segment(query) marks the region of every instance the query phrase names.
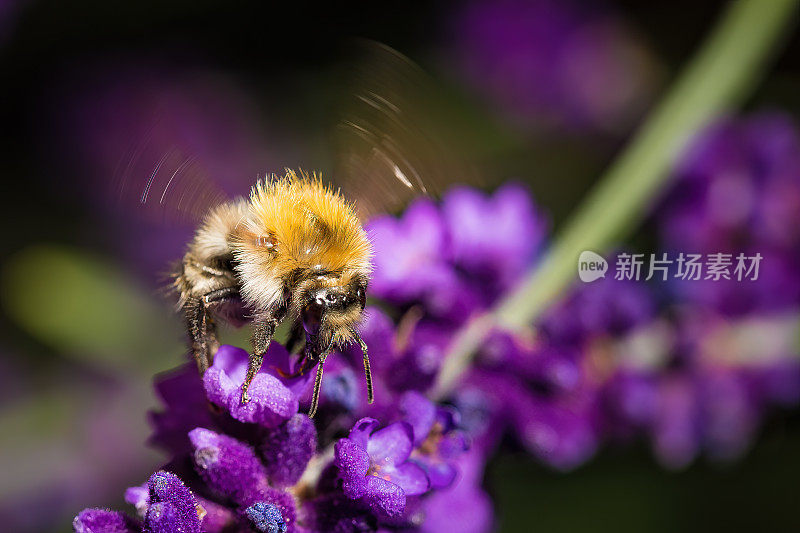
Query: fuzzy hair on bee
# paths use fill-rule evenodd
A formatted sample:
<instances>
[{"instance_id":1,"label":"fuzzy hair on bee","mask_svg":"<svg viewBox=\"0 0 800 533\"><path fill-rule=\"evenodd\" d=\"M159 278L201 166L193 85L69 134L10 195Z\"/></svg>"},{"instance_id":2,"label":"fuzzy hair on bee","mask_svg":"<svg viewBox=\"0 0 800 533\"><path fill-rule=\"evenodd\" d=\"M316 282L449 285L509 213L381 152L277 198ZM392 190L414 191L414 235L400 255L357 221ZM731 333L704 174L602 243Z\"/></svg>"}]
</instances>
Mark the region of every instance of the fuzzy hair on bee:
<instances>
[{"instance_id":1,"label":"fuzzy hair on bee","mask_svg":"<svg viewBox=\"0 0 800 533\"><path fill-rule=\"evenodd\" d=\"M298 297L304 291L286 292L283 287L288 279L301 288L312 278L328 289L349 285L356 279L367 279L371 272L371 248L366 233L352 208L341 195L315 175L297 174L290 170L284 178L260 182L251 190L249 216L245 224L236 232L232 245L237 271L242 281L242 296L248 304L257 309L265 309L286 305L291 319L299 320L303 304ZM333 342L337 345L352 341L352 336L346 328L335 328Z\"/></svg>"},{"instance_id":2,"label":"fuzzy hair on bee","mask_svg":"<svg viewBox=\"0 0 800 533\"><path fill-rule=\"evenodd\" d=\"M371 246L363 227L353 208L338 191L323 183L321 176L288 170L285 175L259 181L252 189L249 199L239 199L213 208L203 220L174 276L174 285L179 295L178 301L186 320L194 355L201 373L207 369L217 348L216 323L220 318L237 325L249 320L253 322L253 349L242 393L242 402L247 401L247 388L260 367L278 324L287 317L292 323L293 346L305 332L305 349L297 373L303 373L318 363L310 416L316 411L324 361L333 349L356 341L361 345L370 403L373 397L367 347L356 332L365 308L367 284L371 270Z\"/></svg>"}]
</instances>

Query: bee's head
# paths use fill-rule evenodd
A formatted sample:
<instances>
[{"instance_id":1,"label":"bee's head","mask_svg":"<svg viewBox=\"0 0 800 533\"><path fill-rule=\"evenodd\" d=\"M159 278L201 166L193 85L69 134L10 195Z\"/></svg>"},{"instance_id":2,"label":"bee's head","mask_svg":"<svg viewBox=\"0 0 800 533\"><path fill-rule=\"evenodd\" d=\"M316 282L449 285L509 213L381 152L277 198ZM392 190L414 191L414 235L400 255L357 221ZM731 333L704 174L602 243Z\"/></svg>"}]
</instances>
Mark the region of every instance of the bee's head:
<instances>
[{"instance_id":1,"label":"bee's head","mask_svg":"<svg viewBox=\"0 0 800 533\"><path fill-rule=\"evenodd\" d=\"M359 274L349 276L322 273L301 284L299 292L299 304L300 317L309 342L314 343L321 347L326 346L332 342L340 345L353 340L352 332L361 320L366 302L367 278Z\"/></svg>"}]
</instances>

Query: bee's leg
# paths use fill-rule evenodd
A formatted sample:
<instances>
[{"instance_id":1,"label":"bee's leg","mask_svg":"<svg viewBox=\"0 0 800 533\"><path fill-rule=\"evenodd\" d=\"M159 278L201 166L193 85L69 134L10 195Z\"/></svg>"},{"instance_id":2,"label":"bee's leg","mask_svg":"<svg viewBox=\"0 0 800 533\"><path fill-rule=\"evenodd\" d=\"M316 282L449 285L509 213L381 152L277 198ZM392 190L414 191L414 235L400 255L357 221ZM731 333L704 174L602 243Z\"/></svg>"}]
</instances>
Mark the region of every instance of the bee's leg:
<instances>
[{"instance_id":1,"label":"bee's leg","mask_svg":"<svg viewBox=\"0 0 800 533\"><path fill-rule=\"evenodd\" d=\"M197 298L188 299L184 306L184 312L191 341L192 353L195 359L201 377L209 367L211 362L211 358L209 350L209 333L210 317L207 309L202 300ZM211 327L213 331L213 323Z\"/></svg>"},{"instance_id":2,"label":"bee's leg","mask_svg":"<svg viewBox=\"0 0 800 533\"><path fill-rule=\"evenodd\" d=\"M201 298L190 298L184 306L184 310L192 343L192 349L201 377L211 364L213 356L220 345L217 336L216 325L211 314L209 305L237 295L239 290L235 287L225 287L207 293Z\"/></svg>"},{"instance_id":3,"label":"bee's leg","mask_svg":"<svg viewBox=\"0 0 800 533\"><path fill-rule=\"evenodd\" d=\"M278 324L279 320L272 316L268 316L255 322L253 326L253 335L252 339L253 351L249 357L249 361L248 368L242 391L241 402L245 404L248 400L247 391L254 377L262 365L264 356L270 344Z\"/></svg>"}]
</instances>

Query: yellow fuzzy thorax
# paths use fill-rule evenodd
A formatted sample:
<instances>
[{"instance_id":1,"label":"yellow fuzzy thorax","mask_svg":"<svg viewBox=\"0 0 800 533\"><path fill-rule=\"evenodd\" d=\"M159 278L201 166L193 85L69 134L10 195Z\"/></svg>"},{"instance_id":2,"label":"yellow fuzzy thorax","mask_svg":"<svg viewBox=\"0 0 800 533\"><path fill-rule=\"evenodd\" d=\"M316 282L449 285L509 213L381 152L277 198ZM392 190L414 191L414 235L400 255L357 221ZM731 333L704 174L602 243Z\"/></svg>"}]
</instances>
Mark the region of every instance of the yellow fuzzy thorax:
<instances>
[{"instance_id":1,"label":"yellow fuzzy thorax","mask_svg":"<svg viewBox=\"0 0 800 533\"><path fill-rule=\"evenodd\" d=\"M361 223L352 208L338 191L325 184L316 174L297 173L288 169L284 177L273 177L257 183L252 189L250 197L250 219L248 223L249 233L255 237L257 245L250 251L270 255L270 265L274 273L280 275L299 269L312 269L343 273L350 271L369 273L370 267L371 247Z\"/></svg>"}]
</instances>

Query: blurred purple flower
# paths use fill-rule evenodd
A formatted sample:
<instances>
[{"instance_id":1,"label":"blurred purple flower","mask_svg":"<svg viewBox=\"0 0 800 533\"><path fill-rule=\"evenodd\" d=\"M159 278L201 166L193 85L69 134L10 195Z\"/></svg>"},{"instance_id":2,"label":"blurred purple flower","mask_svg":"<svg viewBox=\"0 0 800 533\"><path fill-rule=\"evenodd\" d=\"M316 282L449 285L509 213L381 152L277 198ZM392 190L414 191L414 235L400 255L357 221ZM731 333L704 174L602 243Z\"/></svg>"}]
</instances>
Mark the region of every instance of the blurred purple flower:
<instances>
[{"instance_id":1,"label":"blurred purple flower","mask_svg":"<svg viewBox=\"0 0 800 533\"><path fill-rule=\"evenodd\" d=\"M761 113L747 118L721 120L696 137L684 156L674 178L674 184L656 213L664 248L677 252L708 254L719 253L732 254L731 280L674 281L672 285L678 299L708 306L728 316L740 316L753 312L777 312L800 307L800 278L795 274L800 267L800 214L800 135L794 122L783 114ZM758 279L739 281L734 273L737 255L753 256L761 254Z\"/></svg>"},{"instance_id":2,"label":"blurred purple flower","mask_svg":"<svg viewBox=\"0 0 800 533\"><path fill-rule=\"evenodd\" d=\"M417 392L411 391L404 394L399 401L399 408L405 421L412 426L414 448L411 454L411 461L419 465L427 475L432 489L441 489L449 487L454 481L458 472L454 461L469 448L466 435L457 429L458 413L453 409L435 406L432 402Z\"/></svg>"},{"instance_id":3,"label":"blurred purple flower","mask_svg":"<svg viewBox=\"0 0 800 533\"><path fill-rule=\"evenodd\" d=\"M557 345L583 346L587 341L601 337L618 337L652 320L656 312L656 299L649 287L640 281L620 281L608 276L588 284L581 284L568 293L563 299L547 312L542 321L541 330L548 339Z\"/></svg>"},{"instance_id":4,"label":"blurred purple flower","mask_svg":"<svg viewBox=\"0 0 800 533\"><path fill-rule=\"evenodd\" d=\"M370 222L368 230L375 249L375 268L370 289L372 294L397 305L406 306L419 304L432 316L461 322L471 314L492 304L504 290L512 285L533 261L543 242L546 224L543 217L535 208L528 193L522 186L511 184L500 188L491 197L471 189L456 188L445 196L441 210L429 201L421 200L412 204L401 219L382 217Z\"/></svg>"},{"instance_id":5,"label":"blurred purple flower","mask_svg":"<svg viewBox=\"0 0 800 533\"><path fill-rule=\"evenodd\" d=\"M452 189L445 197L441 208L449 239L449 255L451 262L477 282L492 283L487 289L499 294L506 290L528 269L545 238L547 224L541 214L537 211L527 190L519 184L508 184L497 190L491 197L473 189L462 187Z\"/></svg>"},{"instance_id":6,"label":"blurred purple flower","mask_svg":"<svg viewBox=\"0 0 800 533\"><path fill-rule=\"evenodd\" d=\"M438 309L448 303L437 299L442 287L455 287L458 280L445 260L442 252L447 247L447 237L440 212L431 201L418 201L411 205L399 220L388 216L380 217L370 222L367 229L374 248L374 270L370 287L371 293L390 302L402 305L417 302L423 302L435 311L448 312L448 308Z\"/></svg>"},{"instance_id":7,"label":"blurred purple flower","mask_svg":"<svg viewBox=\"0 0 800 533\"><path fill-rule=\"evenodd\" d=\"M424 521L418 530L422 533L431 533L443 531L457 531L461 533L485 533L492 529L494 518L491 500L487 493L480 488L482 483L484 458L480 452L472 451L461 455L457 463L459 475L455 482L448 488L435 492L423 502Z\"/></svg>"}]
</instances>

